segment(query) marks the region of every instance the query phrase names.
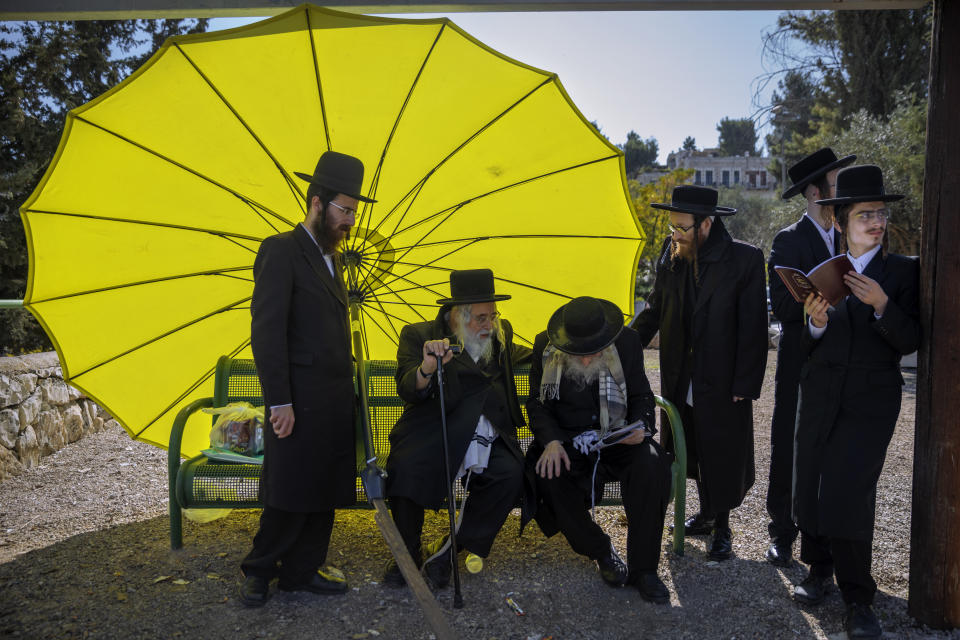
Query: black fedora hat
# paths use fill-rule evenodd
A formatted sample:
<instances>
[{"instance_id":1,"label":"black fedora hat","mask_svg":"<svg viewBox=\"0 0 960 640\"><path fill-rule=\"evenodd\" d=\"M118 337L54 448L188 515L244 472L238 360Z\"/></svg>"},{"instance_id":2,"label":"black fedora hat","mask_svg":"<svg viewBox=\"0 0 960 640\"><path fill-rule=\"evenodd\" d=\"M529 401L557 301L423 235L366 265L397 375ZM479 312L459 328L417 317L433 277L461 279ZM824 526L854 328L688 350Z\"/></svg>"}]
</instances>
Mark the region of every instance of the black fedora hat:
<instances>
[{"instance_id":1,"label":"black fedora hat","mask_svg":"<svg viewBox=\"0 0 960 640\"><path fill-rule=\"evenodd\" d=\"M889 202L901 200L905 196L898 194L886 194L884 188L882 170L876 165L858 165L843 169L838 173L835 198L815 201L817 204L826 206L850 204L860 202L872 202L876 201Z\"/></svg>"},{"instance_id":2,"label":"black fedora hat","mask_svg":"<svg viewBox=\"0 0 960 640\"><path fill-rule=\"evenodd\" d=\"M782 199L789 199L802 192L805 187L831 170L851 164L856 159L857 155L849 155L839 159L831 148L824 147L805 157L789 168L787 172L793 184L782 193Z\"/></svg>"},{"instance_id":3,"label":"black fedora hat","mask_svg":"<svg viewBox=\"0 0 960 640\"><path fill-rule=\"evenodd\" d=\"M493 272L489 269L456 270L450 273L450 279L451 297L437 300L438 304L446 306L463 305L506 300L511 299L510 295L495 293Z\"/></svg>"},{"instance_id":4,"label":"black fedora hat","mask_svg":"<svg viewBox=\"0 0 960 640\"><path fill-rule=\"evenodd\" d=\"M650 203L654 208L696 215L709 216L727 216L737 214L737 209L717 206L718 198L718 192L712 188L687 185L674 187L672 194L672 202L668 204L664 203Z\"/></svg>"},{"instance_id":5,"label":"black fedora hat","mask_svg":"<svg viewBox=\"0 0 960 640\"><path fill-rule=\"evenodd\" d=\"M363 202L372 203L376 201L361 194L364 171L364 167L361 160L353 156L333 151L326 151L321 156L312 175L300 172L294 172L296 176L308 182L348 196Z\"/></svg>"},{"instance_id":6,"label":"black fedora hat","mask_svg":"<svg viewBox=\"0 0 960 640\"><path fill-rule=\"evenodd\" d=\"M561 351L573 355L589 355L600 351L613 343L624 328L624 316L616 304L607 300L584 296L576 298L562 306L552 315L548 323L547 332L550 342Z\"/></svg>"}]
</instances>

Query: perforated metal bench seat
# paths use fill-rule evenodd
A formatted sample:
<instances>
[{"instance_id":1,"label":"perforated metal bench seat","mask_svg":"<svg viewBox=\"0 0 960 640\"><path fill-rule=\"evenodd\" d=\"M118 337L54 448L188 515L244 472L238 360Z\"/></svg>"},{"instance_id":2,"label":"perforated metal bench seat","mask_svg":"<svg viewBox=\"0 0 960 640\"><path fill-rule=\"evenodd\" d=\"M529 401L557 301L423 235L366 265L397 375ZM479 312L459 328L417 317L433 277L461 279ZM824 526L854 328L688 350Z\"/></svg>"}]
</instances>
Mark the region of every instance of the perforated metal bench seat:
<instances>
[{"instance_id":1,"label":"perforated metal bench seat","mask_svg":"<svg viewBox=\"0 0 960 640\"><path fill-rule=\"evenodd\" d=\"M182 547L182 508L262 508L259 496L260 465L214 462L201 455L182 461L180 451L184 429L190 416L206 407L221 407L233 402L245 401L259 407L263 404L259 381L253 361L249 359L234 359L223 356L217 362L214 397L198 399L180 411L171 431L168 453L170 532L172 549ZM389 450L388 435L403 411L403 402L396 394L395 361L367 361L366 368L370 420L374 450L380 467L384 466ZM673 490L677 527L675 531L674 550L682 554L683 540L683 519L685 500L685 455L678 455L673 468ZM362 439L358 433L357 453L356 508L369 507L358 472L364 467ZM529 366L515 368L515 380L521 407L525 404L529 391ZM673 405L658 396L657 402L668 416L668 420L676 438L683 442L682 427ZM620 504L620 483L612 482L607 484L600 504ZM525 451L533 437L528 427L523 426L518 435Z\"/></svg>"}]
</instances>

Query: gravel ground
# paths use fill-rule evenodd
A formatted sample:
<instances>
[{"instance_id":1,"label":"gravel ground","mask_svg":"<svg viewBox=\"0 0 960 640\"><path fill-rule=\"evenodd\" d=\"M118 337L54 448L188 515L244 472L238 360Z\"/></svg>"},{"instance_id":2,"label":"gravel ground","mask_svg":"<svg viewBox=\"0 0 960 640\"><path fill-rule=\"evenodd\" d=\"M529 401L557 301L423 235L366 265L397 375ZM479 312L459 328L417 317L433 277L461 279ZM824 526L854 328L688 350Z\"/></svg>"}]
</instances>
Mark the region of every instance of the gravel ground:
<instances>
[{"instance_id":1,"label":"gravel ground","mask_svg":"<svg viewBox=\"0 0 960 640\"><path fill-rule=\"evenodd\" d=\"M353 590L339 597L276 593L266 608L251 610L241 607L235 594L241 577L238 567L257 527L257 512L238 511L207 524L185 522L183 551L169 549L165 452L131 440L123 431L107 431L84 439L43 460L43 465L0 485L0 637L47 638L430 638L430 633L410 592L378 584L388 553L368 510L339 511L328 560L345 571ZM842 638L842 602L836 589L819 608L800 608L790 599L791 587L806 575L801 565L781 571L762 560L767 542L764 504L775 357L772 351L762 398L755 405L757 481L742 507L732 513L735 558L723 563L707 562L703 538L689 538L683 557L672 554L665 534L660 572L672 595L669 606L644 603L633 588L613 589L602 583L593 564L573 553L561 535L546 540L534 524L518 539L516 514L510 518L481 574L463 574L464 609L452 609L452 587L438 593L439 602L461 637L483 639L610 638ZM960 631L936 632L918 626L906 613L915 393L915 375L908 371L903 408L880 481L873 572L880 588L875 607L889 638L960 638ZM599 508L598 520L623 552L626 530L619 507ZM426 535L430 539L444 530L445 514L427 516ZM519 617L504 602L509 592L526 613ZM688 514L698 509L692 483L688 491ZM655 369L657 352L647 353L648 368ZM659 377L654 369L650 377L655 389Z\"/></svg>"}]
</instances>

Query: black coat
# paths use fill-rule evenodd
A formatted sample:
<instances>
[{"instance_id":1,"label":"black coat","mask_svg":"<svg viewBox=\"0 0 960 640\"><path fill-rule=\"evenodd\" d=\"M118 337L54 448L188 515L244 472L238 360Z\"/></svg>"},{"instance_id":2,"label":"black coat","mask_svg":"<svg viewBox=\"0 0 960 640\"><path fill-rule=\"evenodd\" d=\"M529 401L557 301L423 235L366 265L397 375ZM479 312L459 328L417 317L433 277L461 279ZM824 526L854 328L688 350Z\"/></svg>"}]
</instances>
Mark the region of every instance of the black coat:
<instances>
[{"instance_id":1,"label":"black coat","mask_svg":"<svg viewBox=\"0 0 960 640\"><path fill-rule=\"evenodd\" d=\"M755 480L752 401L759 397L765 370L768 346L764 262L762 252L755 247L732 239L718 218L698 255L700 268L704 270L690 324L692 335L685 335L684 309L689 263L670 259L670 237L664 241L653 292L648 301L650 306L639 315L633 325L645 346L660 331L661 394L678 407L685 404L689 382L692 378L696 447L700 461L700 474L711 505L720 512L738 507ZM684 376L687 349L692 349L691 376ZM670 432L664 428L661 438L665 446L672 450ZM748 400L733 402L734 395Z\"/></svg>"},{"instance_id":2,"label":"black coat","mask_svg":"<svg viewBox=\"0 0 960 640\"><path fill-rule=\"evenodd\" d=\"M432 378L428 387L420 392L416 390L417 367L422 363L422 348L426 341L447 338L456 339L443 317L447 309L443 307L435 320L407 325L402 329L398 348L396 377L398 395L405 402L404 411L390 433L390 453L386 464L388 495L406 497L429 509L439 509L447 497L452 476L445 481L440 401L436 376ZM508 321L502 320L506 350L495 344L496 364L493 375L481 368L465 350L444 366L444 385L451 474L456 474L483 413L519 462L523 460L523 454L517 439L517 428L525 423L516 394L513 367L529 359L530 348L513 344L512 327Z\"/></svg>"},{"instance_id":3,"label":"black coat","mask_svg":"<svg viewBox=\"0 0 960 640\"><path fill-rule=\"evenodd\" d=\"M260 496L266 505L287 511L314 512L355 504L355 399L346 292L338 269L336 279L330 272L319 249L301 224L293 230L264 239L254 264L255 283L252 301L251 344L268 414L264 427L265 451ZM293 403L295 421L292 434L282 440L276 437L269 423L269 407Z\"/></svg>"},{"instance_id":4,"label":"black coat","mask_svg":"<svg viewBox=\"0 0 960 640\"><path fill-rule=\"evenodd\" d=\"M801 335L810 355L801 372L800 395L796 436L796 477L794 487L794 514L801 529L810 534L853 540L871 540L873 530L877 483L899 413L903 381L899 367L899 357L917 350L920 339L918 303L918 260L891 254L885 260L879 251L863 271L865 275L877 281L890 298L883 315L875 320L872 307L850 295L829 311L826 331L819 340L814 340L806 329Z\"/></svg>"},{"instance_id":5,"label":"black coat","mask_svg":"<svg viewBox=\"0 0 960 640\"><path fill-rule=\"evenodd\" d=\"M806 352L801 343L801 331L803 327L803 304L795 300L778 274L774 271L774 266L785 266L799 269L806 273L831 257L815 223L805 215L797 222L779 231L774 239L768 262L769 293L772 310L781 327L781 337L778 346L775 398L774 423L782 422L791 432L794 428L796 415L796 390L799 383L799 372L806 358ZM835 233L834 240L835 244L834 251L838 251L839 234Z\"/></svg>"},{"instance_id":6,"label":"black coat","mask_svg":"<svg viewBox=\"0 0 960 640\"><path fill-rule=\"evenodd\" d=\"M531 429L540 448L555 440L567 443L584 431L591 428L599 428L599 393L598 384L579 389L565 375L561 380L558 399L551 399L543 403L538 399L543 370L543 353L548 342L547 332L542 332L535 338L530 375L530 394L526 405ZM627 423L642 419L646 421L651 432L655 432L654 397L644 370L642 345L636 332L629 328L625 328L615 342L623 368L627 389Z\"/></svg>"}]
</instances>

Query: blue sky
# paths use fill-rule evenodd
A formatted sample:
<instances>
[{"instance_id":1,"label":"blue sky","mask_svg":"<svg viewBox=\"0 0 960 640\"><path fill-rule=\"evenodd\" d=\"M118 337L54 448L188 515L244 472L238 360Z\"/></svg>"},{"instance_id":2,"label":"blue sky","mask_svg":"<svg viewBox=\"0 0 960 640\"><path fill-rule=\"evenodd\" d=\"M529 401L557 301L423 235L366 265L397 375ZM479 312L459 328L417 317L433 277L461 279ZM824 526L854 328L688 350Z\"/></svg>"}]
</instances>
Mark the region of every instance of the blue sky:
<instances>
[{"instance_id":1,"label":"blue sky","mask_svg":"<svg viewBox=\"0 0 960 640\"><path fill-rule=\"evenodd\" d=\"M762 32L775 26L778 11L733 11L729 12L606 12L460 13L444 14L472 35L501 52L533 66L556 73L574 101L588 119L597 121L606 135L615 143L622 143L632 128L643 138L654 137L659 141L661 163L669 151L679 148L686 135L695 137L699 148L717 145L716 124L724 117L748 117L757 111L752 104L752 81L764 71L761 61ZM210 30L227 28L254 21L250 19L212 19ZM396 17L431 17L435 15L404 14ZM768 103L771 86L763 97Z\"/></svg>"}]
</instances>

